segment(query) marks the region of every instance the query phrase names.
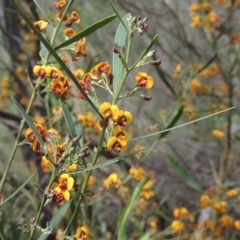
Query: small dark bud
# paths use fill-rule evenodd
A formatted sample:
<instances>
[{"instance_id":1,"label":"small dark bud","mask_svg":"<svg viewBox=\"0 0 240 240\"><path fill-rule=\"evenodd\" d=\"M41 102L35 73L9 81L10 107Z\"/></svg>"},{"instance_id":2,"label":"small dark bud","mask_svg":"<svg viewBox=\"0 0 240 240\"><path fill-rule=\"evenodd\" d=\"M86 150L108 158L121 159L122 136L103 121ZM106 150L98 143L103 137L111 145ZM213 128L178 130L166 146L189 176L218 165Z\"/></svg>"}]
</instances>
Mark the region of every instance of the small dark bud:
<instances>
[{"instance_id":1,"label":"small dark bud","mask_svg":"<svg viewBox=\"0 0 240 240\"><path fill-rule=\"evenodd\" d=\"M84 152L83 157L86 157L90 155L90 152Z\"/></svg>"},{"instance_id":2,"label":"small dark bud","mask_svg":"<svg viewBox=\"0 0 240 240\"><path fill-rule=\"evenodd\" d=\"M73 139L73 142L76 142L80 140L81 139L81 135L77 136Z\"/></svg>"},{"instance_id":3,"label":"small dark bud","mask_svg":"<svg viewBox=\"0 0 240 240\"><path fill-rule=\"evenodd\" d=\"M152 65L158 66L161 65L162 61L163 60L158 59L160 60L153 61L149 63Z\"/></svg>"},{"instance_id":4,"label":"small dark bud","mask_svg":"<svg viewBox=\"0 0 240 240\"><path fill-rule=\"evenodd\" d=\"M152 98L152 96L140 95L145 101L150 101Z\"/></svg>"},{"instance_id":5,"label":"small dark bud","mask_svg":"<svg viewBox=\"0 0 240 240\"><path fill-rule=\"evenodd\" d=\"M112 52L116 53L117 55L119 52L119 51L114 45L112 48Z\"/></svg>"},{"instance_id":6,"label":"small dark bud","mask_svg":"<svg viewBox=\"0 0 240 240\"><path fill-rule=\"evenodd\" d=\"M141 16L138 16L137 19L139 22L141 20Z\"/></svg>"},{"instance_id":7,"label":"small dark bud","mask_svg":"<svg viewBox=\"0 0 240 240\"><path fill-rule=\"evenodd\" d=\"M82 153L85 152L89 149L89 146L85 146L87 147L82 148L80 152Z\"/></svg>"},{"instance_id":8,"label":"small dark bud","mask_svg":"<svg viewBox=\"0 0 240 240\"><path fill-rule=\"evenodd\" d=\"M71 134L67 133L65 136L65 141L73 140L72 139L72 138Z\"/></svg>"},{"instance_id":9,"label":"small dark bud","mask_svg":"<svg viewBox=\"0 0 240 240\"><path fill-rule=\"evenodd\" d=\"M144 22L148 21L148 17L146 17L141 21Z\"/></svg>"},{"instance_id":10,"label":"small dark bud","mask_svg":"<svg viewBox=\"0 0 240 240\"><path fill-rule=\"evenodd\" d=\"M141 35L145 34L144 33L142 29L141 28L137 28L138 33Z\"/></svg>"}]
</instances>

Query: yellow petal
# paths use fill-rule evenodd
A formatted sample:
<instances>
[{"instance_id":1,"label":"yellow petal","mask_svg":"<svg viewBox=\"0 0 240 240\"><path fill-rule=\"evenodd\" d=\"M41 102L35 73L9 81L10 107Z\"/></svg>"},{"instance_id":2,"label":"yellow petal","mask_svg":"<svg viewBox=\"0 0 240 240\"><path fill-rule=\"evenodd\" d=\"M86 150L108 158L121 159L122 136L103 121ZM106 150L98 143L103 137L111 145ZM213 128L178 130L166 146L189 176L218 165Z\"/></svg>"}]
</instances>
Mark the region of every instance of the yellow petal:
<instances>
[{"instance_id":1,"label":"yellow petal","mask_svg":"<svg viewBox=\"0 0 240 240\"><path fill-rule=\"evenodd\" d=\"M118 137L114 136L110 138L107 143L107 147L108 149L112 149L113 146L117 140L117 138Z\"/></svg>"},{"instance_id":2,"label":"yellow petal","mask_svg":"<svg viewBox=\"0 0 240 240\"><path fill-rule=\"evenodd\" d=\"M67 174L62 174L59 178L58 180L60 184L62 181L63 181L68 179L69 177L69 175Z\"/></svg>"},{"instance_id":3,"label":"yellow petal","mask_svg":"<svg viewBox=\"0 0 240 240\"><path fill-rule=\"evenodd\" d=\"M108 102L104 102L104 104L103 102L99 108L99 112L104 115L105 112L110 109L111 105L112 104Z\"/></svg>"},{"instance_id":4,"label":"yellow petal","mask_svg":"<svg viewBox=\"0 0 240 240\"><path fill-rule=\"evenodd\" d=\"M73 188L74 183L74 179L71 177L70 176L67 180L67 189L70 190Z\"/></svg>"},{"instance_id":5,"label":"yellow petal","mask_svg":"<svg viewBox=\"0 0 240 240\"><path fill-rule=\"evenodd\" d=\"M68 201L69 201L70 197L70 194L68 190L66 190L62 192L65 200Z\"/></svg>"},{"instance_id":6,"label":"yellow petal","mask_svg":"<svg viewBox=\"0 0 240 240\"><path fill-rule=\"evenodd\" d=\"M113 120L117 120L117 119L119 115L119 109L117 105L113 105L110 107L112 114L112 118Z\"/></svg>"},{"instance_id":7,"label":"yellow petal","mask_svg":"<svg viewBox=\"0 0 240 240\"><path fill-rule=\"evenodd\" d=\"M135 78L138 82L139 79L143 77L147 77L148 76L146 72L138 72L135 77Z\"/></svg>"}]
</instances>

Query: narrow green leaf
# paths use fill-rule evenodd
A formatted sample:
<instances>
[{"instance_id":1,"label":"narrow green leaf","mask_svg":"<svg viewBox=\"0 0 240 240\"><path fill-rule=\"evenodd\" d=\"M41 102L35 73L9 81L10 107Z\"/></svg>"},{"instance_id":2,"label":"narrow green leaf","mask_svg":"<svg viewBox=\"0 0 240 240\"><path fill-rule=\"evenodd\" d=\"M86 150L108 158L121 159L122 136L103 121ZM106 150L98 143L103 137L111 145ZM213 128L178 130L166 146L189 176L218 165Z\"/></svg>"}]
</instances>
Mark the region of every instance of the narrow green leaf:
<instances>
[{"instance_id":1,"label":"narrow green leaf","mask_svg":"<svg viewBox=\"0 0 240 240\"><path fill-rule=\"evenodd\" d=\"M74 83L76 86L78 88L89 103L100 117L100 118L104 118L103 117L99 112L98 109L92 101L85 92L74 75L71 71L58 55L56 52L42 34L42 33L37 30L37 29L30 20L16 0L11 0L11 1L13 5L17 10L20 15L25 21L26 23L38 38L45 46L48 50L49 52L61 66L62 68Z\"/></svg>"},{"instance_id":2,"label":"narrow green leaf","mask_svg":"<svg viewBox=\"0 0 240 240\"><path fill-rule=\"evenodd\" d=\"M124 67L118 55L119 54L113 53L113 60L112 65L114 78L113 83L113 89L115 95L118 91L119 87L123 74ZM120 23L117 29L114 41L114 46L118 48L125 46L127 35L128 34L122 23ZM125 23L123 24L127 24L127 18L131 17L130 13L129 13L125 15L122 20Z\"/></svg>"},{"instance_id":3,"label":"narrow green leaf","mask_svg":"<svg viewBox=\"0 0 240 240\"><path fill-rule=\"evenodd\" d=\"M107 160L106 162L100 163L90 167L86 168L83 169L75 172L71 172L68 174L73 175L79 173L85 172L96 169L107 166L120 161L133 156L140 152L141 151L143 150L140 150L130 153L120 156L117 157L111 160Z\"/></svg>"},{"instance_id":4,"label":"narrow green leaf","mask_svg":"<svg viewBox=\"0 0 240 240\"><path fill-rule=\"evenodd\" d=\"M187 123L182 124L178 126L173 127L157 132L151 134L136 138L129 140L131 141L135 141L141 139L148 138L146 137L151 137L157 135L161 133L170 132L168 131L172 130L186 126L197 122L211 117L219 114L230 110L235 109L235 107L232 107L218 112L216 113L214 113L204 117L196 119L196 120L191 121Z\"/></svg>"},{"instance_id":5,"label":"narrow green leaf","mask_svg":"<svg viewBox=\"0 0 240 240\"><path fill-rule=\"evenodd\" d=\"M202 193L203 190L202 189L198 182L194 179L191 175L184 167L181 163L174 158L171 154L167 153L167 158L168 156L169 161L174 168L177 172L186 182L189 185L193 188L200 193Z\"/></svg>"},{"instance_id":6,"label":"narrow green leaf","mask_svg":"<svg viewBox=\"0 0 240 240\"><path fill-rule=\"evenodd\" d=\"M69 45L87 36L101 28L113 20L118 16L114 14L99 21L93 24L82 31L71 38L60 44L53 49L56 50L57 50Z\"/></svg>"},{"instance_id":7,"label":"narrow green leaf","mask_svg":"<svg viewBox=\"0 0 240 240\"><path fill-rule=\"evenodd\" d=\"M156 34L150 43L147 47L143 52L136 62L134 64L130 69L133 69L142 59L142 58L146 56L146 55L151 49L155 43L158 39L159 35L159 34L160 33Z\"/></svg>"},{"instance_id":8,"label":"narrow green leaf","mask_svg":"<svg viewBox=\"0 0 240 240\"><path fill-rule=\"evenodd\" d=\"M32 120L28 115L24 109L12 95L11 98L14 103L25 120L30 128L31 128L34 134L38 140L41 146L43 147L45 145L40 134L39 133Z\"/></svg>"},{"instance_id":9,"label":"narrow green leaf","mask_svg":"<svg viewBox=\"0 0 240 240\"><path fill-rule=\"evenodd\" d=\"M138 240L149 240L151 235L154 233L150 231L146 233Z\"/></svg>"},{"instance_id":10,"label":"narrow green leaf","mask_svg":"<svg viewBox=\"0 0 240 240\"><path fill-rule=\"evenodd\" d=\"M63 110L63 113L67 124L70 132L72 136L72 137L76 137L77 135L76 130L74 125L71 111L69 110L69 106L63 101L60 99L59 100L60 104ZM77 143L79 148L80 148L80 145L79 140Z\"/></svg>"},{"instance_id":11,"label":"narrow green leaf","mask_svg":"<svg viewBox=\"0 0 240 240\"><path fill-rule=\"evenodd\" d=\"M180 118L182 115L183 110L183 106L181 105L179 105L177 109L176 109L172 115L171 119L168 122L164 128L165 129L171 129L176 123ZM158 138L160 138L158 139L162 138L167 135L170 131L166 131L162 133L161 133Z\"/></svg>"},{"instance_id":12,"label":"narrow green leaf","mask_svg":"<svg viewBox=\"0 0 240 240\"><path fill-rule=\"evenodd\" d=\"M159 209L155 209L154 212L160 216L165 220L168 222L172 222L172 221L171 217L167 216L164 212Z\"/></svg>"},{"instance_id":13,"label":"narrow green leaf","mask_svg":"<svg viewBox=\"0 0 240 240\"><path fill-rule=\"evenodd\" d=\"M177 94L174 89L169 82L166 76L166 74L163 69L159 66L156 66L155 68L157 73L162 80L163 82L166 86L172 93L173 95L177 97ZM154 59L156 60L155 56Z\"/></svg>"},{"instance_id":14,"label":"narrow green leaf","mask_svg":"<svg viewBox=\"0 0 240 240\"><path fill-rule=\"evenodd\" d=\"M69 201L68 201L62 205L58 211L53 217L50 222L50 230L52 231L57 225L61 220L68 209L70 207L72 200L71 200ZM46 234L42 233L40 237L39 236L38 240L44 240L49 236Z\"/></svg>"},{"instance_id":15,"label":"narrow green leaf","mask_svg":"<svg viewBox=\"0 0 240 240\"><path fill-rule=\"evenodd\" d=\"M39 15L36 9L36 5L34 3L30 3L29 6L31 12L36 22L37 21L40 19L39 16Z\"/></svg>"},{"instance_id":16,"label":"narrow green leaf","mask_svg":"<svg viewBox=\"0 0 240 240\"><path fill-rule=\"evenodd\" d=\"M124 23L122 18L121 18L119 13L114 5L111 0L109 0L109 2L113 9L115 13L124 27L127 32L127 27L125 23Z\"/></svg>"},{"instance_id":17,"label":"narrow green leaf","mask_svg":"<svg viewBox=\"0 0 240 240\"><path fill-rule=\"evenodd\" d=\"M134 204L135 204L135 201L139 195L143 187L148 180L148 178L144 178L137 184L131 196L131 198L128 204L122 213L120 217L118 222L118 226L117 230L118 234L117 240L126 240L126 233L125 233L127 221L130 213L132 209Z\"/></svg>"},{"instance_id":18,"label":"narrow green leaf","mask_svg":"<svg viewBox=\"0 0 240 240\"><path fill-rule=\"evenodd\" d=\"M197 73L199 74L200 73L205 69L213 62L215 62L213 61L217 58L218 54L217 53L202 67Z\"/></svg>"},{"instance_id":19,"label":"narrow green leaf","mask_svg":"<svg viewBox=\"0 0 240 240\"><path fill-rule=\"evenodd\" d=\"M28 181L26 181L13 193L7 198L2 202L0 203L0 207L3 205L12 198L20 192L30 181L34 176L35 175L37 171L36 171L26 180Z\"/></svg>"}]
</instances>

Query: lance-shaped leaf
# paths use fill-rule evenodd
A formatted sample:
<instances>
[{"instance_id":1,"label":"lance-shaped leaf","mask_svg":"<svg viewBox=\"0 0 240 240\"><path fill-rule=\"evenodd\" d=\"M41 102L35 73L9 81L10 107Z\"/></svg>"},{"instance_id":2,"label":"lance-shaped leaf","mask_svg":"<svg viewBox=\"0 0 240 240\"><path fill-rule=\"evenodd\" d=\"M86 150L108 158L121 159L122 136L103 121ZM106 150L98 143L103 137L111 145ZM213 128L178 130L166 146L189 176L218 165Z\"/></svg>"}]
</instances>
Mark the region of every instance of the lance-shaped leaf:
<instances>
[{"instance_id":1,"label":"lance-shaped leaf","mask_svg":"<svg viewBox=\"0 0 240 240\"><path fill-rule=\"evenodd\" d=\"M217 58L218 54L217 53L202 67L199 71L198 69L197 74L201 73L204 69L205 69L213 62L215 62L213 61Z\"/></svg>"},{"instance_id":2,"label":"lance-shaped leaf","mask_svg":"<svg viewBox=\"0 0 240 240\"><path fill-rule=\"evenodd\" d=\"M133 156L135 155L141 151L143 150L140 150L130 153L120 156L117 157L111 160L108 160L102 163L97 164L93 166L86 168L83 169L75 172L71 172L68 174L73 175L79 173L85 172L96 169L110 165L123 160Z\"/></svg>"},{"instance_id":3,"label":"lance-shaped leaf","mask_svg":"<svg viewBox=\"0 0 240 240\"><path fill-rule=\"evenodd\" d=\"M152 133L148 135L143 136L132 139L129 141L135 141L140 139L144 139L145 138L154 136L160 134L167 132L169 132L171 130L183 127L184 126L192 124L205 119L224 112L235 109L235 107L231 107L231 108L226 109L218 112L216 113L211 114L207 116L200 118L197 119L177 126L166 129L163 130L158 132Z\"/></svg>"},{"instance_id":4,"label":"lance-shaped leaf","mask_svg":"<svg viewBox=\"0 0 240 240\"><path fill-rule=\"evenodd\" d=\"M74 124L71 111L69 110L69 106L64 102L60 99L59 100L60 104L63 110L64 117L65 119L70 132L73 138L77 136L76 130ZM77 144L80 149L80 144L78 140L77 143Z\"/></svg>"},{"instance_id":5,"label":"lance-shaped leaf","mask_svg":"<svg viewBox=\"0 0 240 240\"><path fill-rule=\"evenodd\" d=\"M167 156L169 161L173 167L177 172L185 181L185 182L193 188L200 193L202 193L203 190L202 189L198 182L194 179L191 175L184 167L181 163L174 158L175 157L168 153L167 152Z\"/></svg>"},{"instance_id":6,"label":"lance-shaped leaf","mask_svg":"<svg viewBox=\"0 0 240 240\"><path fill-rule=\"evenodd\" d=\"M55 213L53 217L50 221L50 222L49 226L51 232L52 231L62 219L64 216L64 215L70 206L72 201L71 199L70 201L68 201L62 205L56 214ZM46 234L42 233L40 237L39 236L38 240L45 240L48 236L50 234Z\"/></svg>"},{"instance_id":7,"label":"lance-shaped leaf","mask_svg":"<svg viewBox=\"0 0 240 240\"><path fill-rule=\"evenodd\" d=\"M60 44L53 49L56 50L57 50L70 45L71 44L89 35L106 25L117 17L118 16L114 14L99 21L93 24L77 34L71 38Z\"/></svg>"},{"instance_id":8,"label":"lance-shaped leaf","mask_svg":"<svg viewBox=\"0 0 240 240\"><path fill-rule=\"evenodd\" d=\"M118 91L123 74L123 72L124 68L120 58L119 59L119 55L113 52L113 60L112 65L114 78L113 83L113 89L115 95ZM128 33L127 32L123 24L121 23L120 23L117 29L114 41L114 46L119 49L125 45ZM127 19L131 16L129 12L128 14L125 15L122 20L123 21L126 26L127 24Z\"/></svg>"},{"instance_id":9,"label":"lance-shaped leaf","mask_svg":"<svg viewBox=\"0 0 240 240\"><path fill-rule=\"evenodd\" d=\"M44 143L42 138L34 124L32 120L28 115L24 109L18 102L14 97L11 97L12 100L25 120L30 128L31 128L34 134L42 147L44 146Z\"/></svg>"},{"instance_id":10,"label":"lance-shaped leaf","mask_svg":"<svg viewBox=\"0 0 240 240\"><path fill-rule=\"evenodd\" d=\"M130 213L133 208L133 206L143 187L148 180L148 178L144 178L137 184L133 192L130 200L128 204L122 213L120 217L118 222L118 226L117 230L118 234L117 240L125 240L129 239L126 236L126 226L128 218Z\"/></svg>"},{"instance_id":11,"label":"lance-shaped leaf","mask_svg":"<svg viewBox=\"0 0 240 240\"><path fill-rule=\"evenodd\" d=\"M164 71L160 66L156 66L155 68L157 73L163 82L166 86L172 93L173 95L177 97L177 93L176 92L172 86L169 82L166 75L167 75ZM154 56L153 58L156 60L157 60Z\"/></svg>"}]
</instances>

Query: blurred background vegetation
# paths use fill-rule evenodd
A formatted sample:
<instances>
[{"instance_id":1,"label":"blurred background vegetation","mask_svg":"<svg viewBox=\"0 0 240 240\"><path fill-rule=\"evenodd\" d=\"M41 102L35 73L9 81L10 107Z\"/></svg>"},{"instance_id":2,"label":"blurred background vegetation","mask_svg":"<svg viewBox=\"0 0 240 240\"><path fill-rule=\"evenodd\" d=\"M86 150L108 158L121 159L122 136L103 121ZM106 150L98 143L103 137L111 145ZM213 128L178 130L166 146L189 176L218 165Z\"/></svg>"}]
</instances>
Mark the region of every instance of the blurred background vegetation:
<instances>
[{"instance_id":1,"label":"blurred background vegetation","mask_svg":"<svg viewBox=\"0 0 240 240\"><path fill-rule=\"evenodd\" d=\"M240 151L239 147L240 133L239 104L240 99L239 86L240 67L239 62L240 40L240 1L201 0L197 1L184 0L180 1L168 0L146 1L116 0L115 3L122 17L129 12L133 15L149 18L148 22L149 26L143 35L135 36L131 60L135 61L157 32L161 34L154 47L156 59L162 59L161 67L155 67L143 66L144 70L154 77L155 83L154 88L145 93L152 96L152 100L148 102L140 98L132 98L122 101L122 108L130 110L134 117L131 132L133 138L165 129L164 128L180 102L184 107L183 113L176 125L182 124L209 114L235 106L235 110L172 131L163 138L153 137L139 140L137 144L144 146L147 151L154 144L154 150L141 161L141 166L155 176L156 184L154 200L165 215L156 214L159 219L158 228L162 230L170 224L165 216L172 216L172 211L178 206L186 206L193 211L199 210L199 200L200 194L192 185L192 180L196 181L203 191L211 187L217 187L224 186L225 190L233 187L240 191L239 176L239 162ZM0 105L0 174L4 171L19 124L21 118L10 99L10 95L15 95L24 106L28 101L30 88L28 83L27 74L33 80L32 68L39 59L40 43L29 32L28 27L23 24L16 11L8 0L1 0L0 15L1 19L0 28L0 73L1 85L0 94L1 98ZM119 22L115 20L95 33L87 37L88 57L81 59L76 63L69 59L68 64L71 70L81 68L87 71L90 67L101 61L112 62L112 53L111 49L114 43L114 36ZM18 153L9 175L8 182L5 188L5 195L13 192L15 188L23 183L25 177L31 175L31 170L38 166L39 175L34 181L43 183L45 178L40 167L40 157L32 153L28 147L24 147ZM81 14L81 24L74 30L79 31L102 18L113 14L113 10L106 0L98 1L75 1L73 8ZM33 188L36 194L32 194L26 189L9 204L9 230L16 225L16 221L22 216L31 218L32 214L26 211L31 204L36 209L37 188ZM106 228L114 231L115 223L111 219L115 213L114 201L110 199L105 202L107 206L102 217L102 229ZM43 13L50 18L54 8L51 1L42 0L36 1L42 10L35 9L44 20ZM73 101L74 111L78 114L82 113L87 107L77 101ZM134 82L134 77L137 72L133 70L125 86L125 91L130 90ZM19 1L26 11L31 15L29 8L33 2L29 0ZM34 116L44 114L43 105L37 103L37 112L31 112ZM206 68L193 77L193 72L200 69L211 60ZM174 96L165 82L170 83L178 97ZM232 208L239 218L239 203ZM110 169L100 170L100 175L106 176ZM63 42L64 36L59 34L57 42ZM131 159L127 163L131 166L137 163ZM199 11L196 4L205 4ZM135 142L131 142L129 148L135 147ZM29 200L27 204L25 198Z\"/></svg>"}]
</instances>

